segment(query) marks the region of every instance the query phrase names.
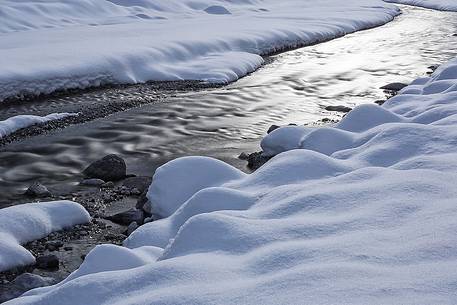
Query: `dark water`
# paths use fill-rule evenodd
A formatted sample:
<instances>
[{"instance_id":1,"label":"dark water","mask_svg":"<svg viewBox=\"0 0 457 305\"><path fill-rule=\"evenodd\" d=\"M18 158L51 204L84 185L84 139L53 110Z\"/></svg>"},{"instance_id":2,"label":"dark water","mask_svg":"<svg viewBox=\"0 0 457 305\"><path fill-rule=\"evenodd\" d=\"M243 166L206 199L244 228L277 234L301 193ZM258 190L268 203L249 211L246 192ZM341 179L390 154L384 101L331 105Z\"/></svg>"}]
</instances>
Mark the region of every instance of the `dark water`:
<instances>
[{"instance_id":1,"label":"dark water","mask_svg":"<svg viewBox=\"0 0 457 305\"><path fill-rule=\"evenodd\" d=\"M274 56L272 62L251 75L223 88L176 94L167 97L158 103L153 103L90 122L21 141L0 148L0 204L6 205L17 199L17 194L32 182L38 180L56 190L59 183L76 183L80 177L79 173L88 163L109 153L118 153L127 160L129 171L136 174L152 175L155 168L167 160L186 155L207 155L222 159L240 168L245 164L235 157L242 151L253 151L257 149L259 140L271 124L310 123L326 117L336 116L322 109L328 105L354 105L371 102L386 97L379 87L393 81L408 82L426 73L428 66L445 62L456 55L457 38L451 35L457 32L457 14L407 7L403 7L404 13L393 22L382 27L349 35L342 38L318 45L304 48ZM145 98L153 99L160 94L146 86L132 88L100 91L62 98L33 102L0 110L0 118L22 113L46 114L53 112L71 111L83 105L102 103L114 99Z\"/></svg>"}]
</instances>

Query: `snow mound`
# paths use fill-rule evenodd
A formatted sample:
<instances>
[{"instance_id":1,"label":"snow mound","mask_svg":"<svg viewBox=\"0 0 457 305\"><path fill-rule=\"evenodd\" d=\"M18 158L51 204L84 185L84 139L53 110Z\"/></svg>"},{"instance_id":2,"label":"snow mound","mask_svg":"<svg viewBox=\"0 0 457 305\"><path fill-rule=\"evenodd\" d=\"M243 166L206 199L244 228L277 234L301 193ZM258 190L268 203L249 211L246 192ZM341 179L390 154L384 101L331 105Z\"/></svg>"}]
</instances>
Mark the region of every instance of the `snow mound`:
<instances>
[{"instance_id":1,"label":"snow mound","mask_svg":"<svg viewBox=\"0 0 457 305\"><path fill-rule=\"evenodd\" d=\"M253 174L246 175L220 161L201 157L188 157L175 160L161 167L155 175L148 194L149 199L164 218L141 226L125 240L125 248L108 245L98 247L89 254L86 262L65 281L54 286L32 290L9 304L288 304L455 304L455 271L457 267L457 207L455 200L457 193L457 78L450 77L457 72L457 59L439 68L430 78L416 81L381 106L359 106L333 128L284 127L273 131L262 144L279 153ZM444 79L447 86L435 86Z\"/></svg>"},{"instance_id":2,"label":"snow mound","mask_svg":"<svg viewBox=\"0 0 457 305\"><path fill-rule=\"evenodd\" d=\"M28 203L0 209L0 271L4 271L19 266L23 266L33 264L35 260L34 256L26 249L20 245L44 237L53 232L78 224L86 223L90 221L90 217L88 213L82 206L77 203L69 201L57 201L53 202Z\"/></svg>"},{"instance_id":3,"label":"snow mound","mask_svg":"<svg viewBox=\"0 0 457 305\"><path fill-rule=\"evenodd\" d=\"M0 46L0 101L10 98L52 93L57 90L93 87L109 84L129 84L149 81L188 80L198 80L215 83L226 83L234 81L258 68L263 62L261 55L331 39L359 30L381 25L390 21L399 13L399 9L380 0L371 0L369 4L364 0L349 0L344 2L333 0L311 1L291 0L278 2L273 0L256 1L252 0L233 1L225 0L173 0L169 1L143 0L128 1L124 0L71 0L61 1L39 0L5 0L0 7L0 32L2 42Z\"/></svg>"},{"instance_id":4,"label":"snow mound","mask_svg":"<svg viewBox=\"0 0 457 305\"><path fill-rule=\"evenodd\" d=\"M416 6L427 8L435 9L445 11L457 11L457 4L455 0L383 0L386 2Z\"/></svg>"},{"instance_id":5,"label":"snow mound","mask_svg":"<svg viewBox=\"0 0 457 305\"><path fill-rule=\"evenodd\" d=\"M12 117L0 122L0 138L4 137L20 129L28 127L33 125L40 124L55 120L59 120L67 117L79 115L76 113L53 113L55 114L50 114L43 117L34 115L20 115Z\"/></svg>"}]
</instances>

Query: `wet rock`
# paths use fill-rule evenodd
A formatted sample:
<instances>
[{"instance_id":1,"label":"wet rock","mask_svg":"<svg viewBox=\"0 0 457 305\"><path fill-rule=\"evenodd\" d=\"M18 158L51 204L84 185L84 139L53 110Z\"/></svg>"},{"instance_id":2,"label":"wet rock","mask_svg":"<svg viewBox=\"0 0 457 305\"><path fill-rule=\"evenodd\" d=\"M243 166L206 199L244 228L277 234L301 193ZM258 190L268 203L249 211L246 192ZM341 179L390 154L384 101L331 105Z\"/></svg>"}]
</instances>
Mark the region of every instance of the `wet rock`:
<instances>
[{"instance_id":1,"label":"wet rock","mask_svg":"<svg viewBox=\"0 0 457 305\"><path fill-rule=\"evenodd\" d=\"M142 210L146 213L150 215L152 214L152 212L150 204L148 203L149 201L147 197L147 190L145 190L140 196L136 204L136 209Z\"/></svg>"},{"instance_id":2,"label":"wet rock","mask_svg":"<svg viewBox=\"0 0 457 305\"><path fill-rule=\"evenodd\" d=\"M143 211L139 209L132 209L134 208L130 209L130 210L106 217L106 219L113 221L115 223L127 226L131 224L132 222L136 222L138 224L142 224L144 220L145 216Z\"/></svg>"},{"instance_id":3,"label":"wet rock","mask_svg":"<svg viewBox=\"0 0 457 305\"><path fill-rule=\"evenodd\" d=\"M277 125L271 125L267 131L267 134L269 134L273 131L281 127Z\"/></svg>"},{"instance_id":4,"label":"wet rock","mask_svg":"<svg viewBox=\"0 0 457 305\"><path fill-rule=\"evenodd\" d=\"M134 177L128 178L124 180L122 186L123 186L131 190L136 189L140 192L140 194L149 188L149 187L152 182L152 177L142 176L137 176L139 177Z\"/></svg>"},{"instance_id":5,"label":"wet rock","mask_svg":"<svg viewBox=\"0 0 457 305\"><path fill-rule=\"evenodd\" d=\"M145 218L144 222L145 224L153 221L153 218L152 217L148 217L146 218Z\"/></svg>"},{"instance_id":6,"label":"wet rock","mask_svg":"<svg viewBox=\"0 0 457 305\"><path fill-rule=\"evenodd\" d=\"M249 157L249 155L247 153L243 152L238 156L238 159L242 160L246 160L247 161Z\"/></svg>"},{"instance_id":7,"label":"wet rock","mask_svg":"<svg viewBox=\"0 0 457 305\"><path fill-rule=\"evenodd\" d=\"M329 111L333 111L346 113L351 111L352 109L352 108L345 106L341 105L333 106L332 105L325 107L325 110Z\"/></svg>"},{"instance_id":8,"label":"wet rock","mask_svg":"<svg viewBox=\"0 0 457 305\"><path fill-rule=\"evenodd\" d=\"M63 242L61 241L50 241L46 242L46 249L48 249L50 251L55 251L62 247L63 246Z\"/></svg>"},{"instance_id":9,"label":"wet rock","mask_svg":"<svg viewBox=\"0 0 457 305\"><path fill-rule=\"evenodd\" d=\"M73 247L71 246L65 246L64 249L65 251L69 251L73 250Z\"/></svg>"},{"instance_id":10,"label":"wet rock","mask_svg":"<svg viewBox=\"0 0 457 305\"><path fill-rule=\"evenodd\" d=\"M33 197L46 197L51 196L51 192L43 185L37 182L33 184L26 190L25 195Z\"/></svg>"},{"instance_id":11,"label":"wet rock","mask_svg":"<svg viewBox=\"0 0 457 305\"><path fill-rule=\"evenodd\" d=\"M262 155L262 152L255 152L251 154L250 153L248 160L248 168L252 170L256 170L259 168L268 161L272 157L267 157Z\"/></svg>"},{"instance_id":12,"label":"wet rock","mask_svg":"<svg viewBox=\"0 0 457 305\"><path fill-rule=\"evenodd\" d=\"M127 229L127 235L129 235L133 232L139 227L137 223L135 222L131 222L133 223L130 223Z\"/></svg>"},{"instance_id":13,"label":"wet rock","mask_svg":"<svg viewBox=\"0 0 457 305\"><path fill-rule=\"evenodd\" d=\"M95 178L100 179L106 181L116 181L125 178L126 174L126 163L122 158L117 155L113 154L105 156L101 159L94 162L87 167L82 173L88 178Z\"/></svg>"},{"instance_id":14,"label":"wet rock","mask_svg":"<svg viewBox=\"0 0 457 305\"><path fill-rule=\"evenodd\" d=\"M381 106L382 105L387 101L385 100L377 100L373 103L375 103Z\"/></svg>"},{"instance_id":15,"label":"wet rock","mask_svg":"<svg viewBox=\"0 0 457 305\"><path fill-rule=\"evenodd\" d=\"M36 268L41 269L58 269L59 267L59 260L57 256L55 255L44 255L46 256L41 256L37 258L36 259L36 265L35 263Z\"/></svg>"},{"instance_id":16,"label":"wet rock","mask_svg":"<svg viewBox=\"0 0 457 305\"><path fill-rule=\"evenodd\" d=\"M108 181L110 182L107 182L101 185L102 188L114 188L115 185L114 184L112 181Z\"/></svg>"},{"instance_id":17,"label":"wet rock","mask_svg":"<svg viewBox=\"0 0 457 305\"><path fill-rule=\"evenodd\" d=\"M79 184L81 185L90 186L99 187L106 183L105 182L105 181L101 179L94 178L90 179L85 179Z\"/></svg>"},{"instance_id":18,"label":"wet rock","mask_svg":"<svg viewBox=\"0 0 457 305\"><path fill-rule=\"evenodd\" d=\"M407 84L396 82L394 82L381 87L379 88L381 89L389 91L393 91L395 92L399 91L405 87L407 86Z\"/></svg>"}]
</instances>

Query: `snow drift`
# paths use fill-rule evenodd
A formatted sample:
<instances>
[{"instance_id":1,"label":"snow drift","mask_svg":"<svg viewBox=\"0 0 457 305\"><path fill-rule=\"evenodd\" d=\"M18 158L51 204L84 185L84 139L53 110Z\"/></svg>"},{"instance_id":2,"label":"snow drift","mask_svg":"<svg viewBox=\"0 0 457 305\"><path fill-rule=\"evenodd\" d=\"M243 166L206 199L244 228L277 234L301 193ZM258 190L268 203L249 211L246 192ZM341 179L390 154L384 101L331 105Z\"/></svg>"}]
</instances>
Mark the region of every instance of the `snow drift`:
<instances>
[{"instance_id":1,"label":"snow drift","mask_svg":"<svg viewBox=\"0 0 457 305\"><path fill-rule=\"evenodd\" d=\"M84 88L116 83L136 83L154 80L198 80L223 83L233 81L257 69L263 62L261 55L285 49L330 39L363 29L381 25L390 21L399 13L399 9L380 0L348 0L343 2L336 0L306 1L242 0L203 0L199 1L181 0L166 1L148 0L131 1L117 0L71 0L61 1L39 0L5 0L0 7L0 67L0 101L8 98L51 93L57 90L73 88Z\"/></svg>"},{"instance_id":2,"label":"snow drift","mask_svg":"<svg viewBox=\"0 0 457 305\"><path fill-rule=\"evenodd\" d=\"M383 0L386 2L402 4L417 6L445 11L457 11L457 2L454 0Z\"/></svg>"},{"instance_id":3,"label":"snow drift","mask_svg":"<svg viewBox=\"0 0 457 305\"><path fill-rule=\"evenodd\" d=\"M0 122L0 138L4 137L20 129L28 127L34 125L49 122L55 120L59 120L68 117L73 116L77 116L77 113L54 113L45 116L27 115L20 115L12 117Z\"/></svg>"},{"instance_id":4,"label":"snow drift","mask_svg":"<svg viewBox=\"0 0 457 305\"><path fill-rule=\"evenodd\" d=\"M53 232L78 224L86 223L90 221L90 217L88 213L82 206L77 203L69 201L56 201L54 202L28 203L0 209L0 271L4 271L15 267L29 265L35 263L35 258L28 250L20 245L44 237Z\"/></svg>"},{"instance_id":5,"label":"snow drift","mask_svg":"<svg viewBox=\"0 0 457 305\"><path fill-rule=\"evenodd\" d=\"M190 157L171 161L156 172L148 194L155 210L168 217L142 226L125 241L125 248L109 245L97 247L79 269L63 282L54 286L36 289L8 304L190 304L454 304L457 297L454 271L457 267L457 206L455 202L457 193L457 59L441 67L430 77L418 79L382 106L366 105L357 107L333 128L286 127L275 130L267 136L262 144L277 155L255 173L248 175L212 158Z\"/></svg>"}]
</instances>

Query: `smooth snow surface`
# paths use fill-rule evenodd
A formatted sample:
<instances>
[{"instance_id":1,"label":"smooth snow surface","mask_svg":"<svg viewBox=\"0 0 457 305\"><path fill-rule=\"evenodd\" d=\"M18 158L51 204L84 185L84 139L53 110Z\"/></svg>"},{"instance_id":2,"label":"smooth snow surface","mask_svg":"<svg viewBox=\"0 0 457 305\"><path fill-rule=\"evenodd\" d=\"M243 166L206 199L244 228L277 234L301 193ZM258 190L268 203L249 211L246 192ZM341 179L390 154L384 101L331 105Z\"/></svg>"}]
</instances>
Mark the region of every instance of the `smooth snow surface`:
<instances>
[{"instance_id":1,"label":"smooth snow surface","mask_svg":"<svg viewBox=\"0 0 457 305\"><path fill-rule=\"evenodd\" d=\"M32 264L35 262L35 258L28 250L20 245L38 239L42 238L55 231L78 224L86 223L90 221L90 217L88 213L82 206L77 203L69 201L56 201L54 202L28 203L0 209L0 271L4 271L14 267Z\"/></svg>"},{"instance_id":2,"label":"smooth snow surface","mask_svg":"<svg viewBox=\"0 0 457 305\"><path fill-rule=\"evenodd\" d=\"M43 117L34 115L20 115L12 117L0 122L0 138L4 137L20 129L28 127L37 124L45 123L51 121L55 120L59 120L71 116L77 116L77 113L53 113L55 114L50 114Z\"/></svg>"},{"instance_id":3,"label":"smooth snow surface","mask_svg":"<svg viewBox=\"0 0 457 305\"><path fill-rule=\"evenodd\" d=\"M382 106L368 105L357 107L333 128L286 127L273 131L263 142L271 152L292 149L279 154L254 173L247 175L212 158L192 157L179 159L166 164L157 171L148 194L155 210L169 217L140 226L125 242L126 248L110 245L98 247L89 254L82 266L65 281L54 286L36 289L6 304L118 304L355 304L455 304L457 296L455 271L457 267L457 187L457 59L438 69L431 77L418 79Z\"/></svg>"},{"instance_id":4,"label":"smooth snow surface","mask_svg":"<svg viewBox=\"0 0 457 305\"><path fill-rule=\"evenodd\" d=\"M447 11L457 11L457 1L455 0L385 0L383 1L394 3L410 5L440 10Z\"/></svg>"},{"instance_id":5,"label":"smooth snow surface","mask_svg":"<svg viewBox=\"0 0 457 305\"><path fill-rule=\"evenodd\" d=\"M50 93L60 89L81 88L116 83L137 83L152 80L197 80L222 83L233 81L257 69L264 62L260 55L338 37L359 30L380 25L390 21L399 13L399 9L380 0L347 0L343 3L338 0L305 1L299 0L278 1L274 0L171 0L167 1L155 0L67 0L63 1L41 0L3 0L0 9L0 101L9 98Z\"/></svg>"}]
</instances>

